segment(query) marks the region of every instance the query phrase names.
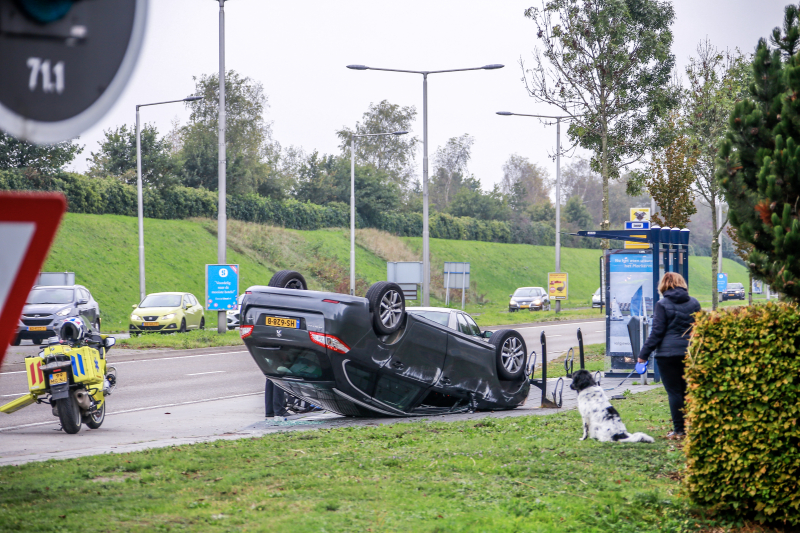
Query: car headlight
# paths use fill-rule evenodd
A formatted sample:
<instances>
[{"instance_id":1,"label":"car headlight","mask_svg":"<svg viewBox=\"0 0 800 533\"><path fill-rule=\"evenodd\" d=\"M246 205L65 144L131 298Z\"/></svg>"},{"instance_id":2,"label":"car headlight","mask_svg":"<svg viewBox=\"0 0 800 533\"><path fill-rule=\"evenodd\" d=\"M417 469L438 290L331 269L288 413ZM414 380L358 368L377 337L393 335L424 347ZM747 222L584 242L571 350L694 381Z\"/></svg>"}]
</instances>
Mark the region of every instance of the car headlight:
<instances>
[{"instance_id":1,"label":"car headlight","mask_svg":"<svg viewBox=\"0 0 800 533\"><path fill-rule=\"evenodd\" d=\"M165 315L160 318L162 320L171 320L175 318L175 313L170 313Z\"/></svg>"},{"instance_id":2,"label":"car headlight","mask_svg":"<svg viewBox=\"0 0 800 533\"><path fill-rule=\"evenodd\" d=\"M61 310L56 313L57 316L65 316L70 314L72 310L72 308L66 308Z\"/></svg>"},{"instance_id":3,"label":"car headlight","mask_svg":"<svg viewBox=\"0 0 800 533\"><path fill-rule=\"evenodd\" d=\"M534 305L539 305L541 304L541 300L536 300L532 303L534 303Z\"/></svg>"},{"instance_id":4,"label":"car headlight","mask_svg":"<svg viewBox=\"0 0 800 533\"><path fill-rule=\"evenodd\" d=\"M131 320L136 321L140 321L143 319L139 316L134 314L131 315Z\"/></svg>"}]
</instances>

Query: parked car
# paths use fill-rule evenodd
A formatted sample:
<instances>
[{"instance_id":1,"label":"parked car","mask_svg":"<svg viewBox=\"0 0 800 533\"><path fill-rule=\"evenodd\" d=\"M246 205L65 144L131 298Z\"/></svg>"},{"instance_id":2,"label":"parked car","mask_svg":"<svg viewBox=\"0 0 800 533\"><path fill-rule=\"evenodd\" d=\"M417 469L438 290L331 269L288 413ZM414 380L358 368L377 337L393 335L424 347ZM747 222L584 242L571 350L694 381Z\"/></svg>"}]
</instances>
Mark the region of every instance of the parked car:
<instances>
[{"instance_id":1,"label":"parked car","mask_svg":"<svg viewBox=\"0 0 800 533\"><path fill-rule=\"evenodd\" d=\"M550 310L551 306L550 300L547 291L541 287L520 287L510 297L509 308L509 312L514 312L521 309L538 310Z\"/></svg>"},{"instance_id":2,"label":"parked car","mask_svg":"<svg viewBox=\"0 0 800 533\"><path fill-rule=\"evenodd\" d=\"M734 299L745 300L745 289L742 283L729 283L725 291L723 292L721 297L723 301Z\"/></svg>"},{"instance_id":3,"label":"parked car","mask_svg":"<svg viewBox=\"0 0 800 533\"><path fill-rule=\"evenodd\" d=\"M236 306L233 309L226 311L227 327L228 330L232 330L240 326L240 314L241 304L243 299L245 295L243 294L237 298Z\"/></svg>"},{"instance_id":4,"label":"parked car","mask_svg":"<svg viewBox=\"0 0 800 533\"><path fill-rule=\"evenodd\" d=\"M522 404L528 395L530 384L526 374L528 361L524 339L517 331L508 329L483 333L466 313L440 308L413 308L406 311L402 288L391 282L378 282L369 289L365 298L337 293L309 291L301 274L282 270L274 275L268 286L249 287L242 302L240 334L253 359L265 375L278 386L305 401L342 415L353 416L423 416L483 409L510 409Z\"/></svg>"},{"instance_id":5,"label":"parked car","mask_svg":"<svg viewBox=\"0 0 800 533\"><path fill-rule=\"evenodd\" d=\"M601 308L604 306L604 295L602 290L599 288L595 292L592 297L592 308L598 307Z\"/></svg>"},{"instance_id":6,"label":"parked car","mask_svg":"<svg viewBox=\"0 0 800 533\"><path fill-rule=\"evenodd\" d=\"M34 286L27 298L18 327L17 335L11 343L16 346L24 339L32 340L36 344L40 344L46 339L53 336L60 336L61 327L65 319L78 316L82 318L86 327L92 330L94 334L99 334L101 321L99 304L95 301L88 289L81 285L43 286Z\"/></svg>"},{"instance_id":7,"label":"parked car","mask_svg":"<svg viewBox=\"0 0 800 533\"><path fill-rule=\"evenodd\" d=\"M204 308L191 293L173 292L161 292L147 295L141 303L132 305L134 309L130 317L129 332L133 334L158 331L163 333L174 332L185 332L192 329L205 329Z\"/></svg>"}]
</instances>

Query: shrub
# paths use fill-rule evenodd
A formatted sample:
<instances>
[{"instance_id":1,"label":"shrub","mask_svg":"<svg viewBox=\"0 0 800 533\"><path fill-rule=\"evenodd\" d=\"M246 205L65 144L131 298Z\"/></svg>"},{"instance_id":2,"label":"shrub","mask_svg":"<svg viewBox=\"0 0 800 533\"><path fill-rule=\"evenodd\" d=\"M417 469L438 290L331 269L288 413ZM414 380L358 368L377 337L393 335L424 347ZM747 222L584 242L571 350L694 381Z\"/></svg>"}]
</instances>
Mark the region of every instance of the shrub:
<instances>
[{"instance_id":1,"label":"shrub","mask_svg":"<svg viewBox=\"0 0 800 533\"><path fill-rule=\"evenodd\" d=\"M710 313L699 312L687 360L687 420L691 427L685 448L688 474L686 479L690 496L695 502L744 516L752 516L761 521L780 522L793 526L800 525L800 348L800 311L796 305L770 303L762 306L743 307Z\"/></svg>"}]
</instances>

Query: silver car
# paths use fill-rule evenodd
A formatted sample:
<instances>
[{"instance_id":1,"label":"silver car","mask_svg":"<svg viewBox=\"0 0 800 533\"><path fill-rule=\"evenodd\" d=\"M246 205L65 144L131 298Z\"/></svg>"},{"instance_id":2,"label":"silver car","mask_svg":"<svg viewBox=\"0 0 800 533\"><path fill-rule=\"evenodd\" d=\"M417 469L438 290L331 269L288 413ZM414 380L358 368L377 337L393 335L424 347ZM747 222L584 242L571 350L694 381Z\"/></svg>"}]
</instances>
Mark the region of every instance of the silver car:
<instances>
[{"instance_id":1,"label":"silver car","mask_svg":"<svg viewBox=\"0 0 800 533\"><path fill-rule=\"evenodd\" d=\"M94 333L99 333L100 325L100 312L99 305L85 287L80 285L68 286L34 286L26 301L18 327L17 335L11 343L16 346L24 339L28 339L39 345L43 340L53 336L59 336L62 324L65 319L78 316L82 318L86 327L91 329Z\"/></svg>"},{"instance_id":2,"label":"silver car","mask_svg":"<svg viewBox=\"0 0 800 533\"><path fill-rule=\"evenodd\" d=\"M241 306L243 299L245 295L243 294L238 297L236 305L234 309L229 310L226 312L227 326L227 330L232 330L240 326L240 314Z\"/></svg>"},{"instance_id":3,"label":"silver car","mask_svg":"<svg viewBox=\"0 0 800 533\"><path fill-rule=\"evenodd\" d=\"M600 287L595 292L592 297L592 307L595 308L595 307L602 308L604 305L604 296Z\"/></svg>"},{"instance_id":4,"label":"silver car","mask_svg":"<svg viewBox=\"0 0 800 533\"><path fill-rule=\"evenodd\" d=\"M544 288L540 287L520 287L510 296L509 307L509 312L519 311L521 309L526 309L530 311L539 310L545 310L549 311L551 308L551 303L548 295Z\"/></svg>"}]
</instances>

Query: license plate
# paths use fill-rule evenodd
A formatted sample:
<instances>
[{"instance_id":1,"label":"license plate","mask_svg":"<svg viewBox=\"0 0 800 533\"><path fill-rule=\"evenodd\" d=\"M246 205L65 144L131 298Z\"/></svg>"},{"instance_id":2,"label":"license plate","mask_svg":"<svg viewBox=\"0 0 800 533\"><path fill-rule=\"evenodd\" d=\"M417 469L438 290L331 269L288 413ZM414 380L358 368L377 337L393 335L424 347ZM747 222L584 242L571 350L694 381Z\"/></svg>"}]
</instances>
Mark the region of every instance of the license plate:
<instances>
[{"instance_id":1,"label":"license plate","mask_svg":"<svg viewBox=\"0 0 800 533\"><path fill-rule=\"evenodd\" d=\"M30 326L29 328L28 326L28 331L45 331L47 330L46 326Z\"/></svg>"},{"instance_id":2,"label":"license plate","mask_svg":"<svg viewBox=\"0 0 800 533\"><path fill-rule=\"evenodd\" d=\"M267 316L265 319L265 325L269 326L280 327L295 328L299 328L299 320L295 319L284 318Z\"/></svg>"},{"instance_id":3,"label":"license plate","mask_svg":"<svg viewBox=\"0 0 800 533\"><path fill-rule=\"evenodd\" d=\"M60 373L55 373L50 376L50 385L62 384L67 382L67 372L58 372Z\"/></svg>"},{"instance_id":4,"label":"license plate","mask_svg":"<svg viewBox=\"0 0 800 533\"><path fill-rule=\"evenodd\" d=\"M159 322L143 322L142 326L158 326L159 324Z\"/></svg>"}]
</instances>

